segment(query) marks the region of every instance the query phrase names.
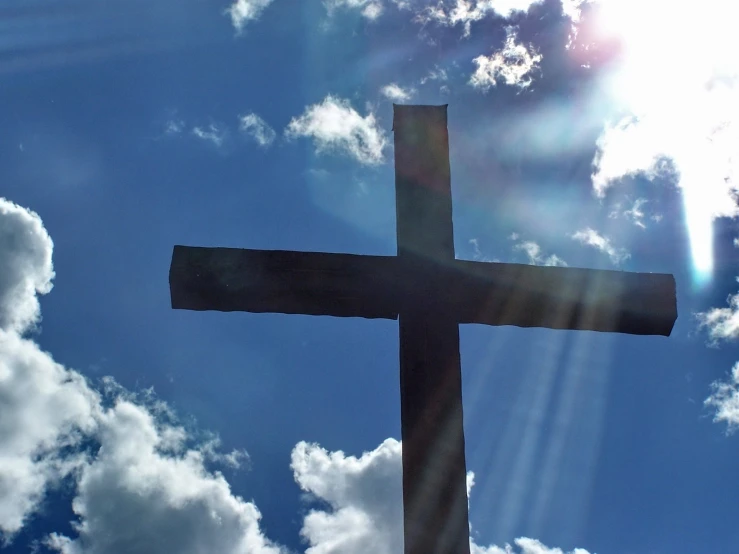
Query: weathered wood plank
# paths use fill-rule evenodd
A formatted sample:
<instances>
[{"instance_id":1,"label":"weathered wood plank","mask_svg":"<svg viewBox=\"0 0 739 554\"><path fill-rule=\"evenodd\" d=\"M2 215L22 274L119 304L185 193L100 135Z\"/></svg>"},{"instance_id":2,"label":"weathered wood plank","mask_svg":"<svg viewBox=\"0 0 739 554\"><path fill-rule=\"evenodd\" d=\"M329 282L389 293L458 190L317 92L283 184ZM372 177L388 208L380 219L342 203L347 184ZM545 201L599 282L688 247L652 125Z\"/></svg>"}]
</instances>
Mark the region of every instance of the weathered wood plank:
<instances>
[{"instance_id":1,"label":"weathered wood plank","mask_svg":"<svg viewBox=\"0 0 739 554\"><path fill-rule=\"evenodd\" d=\"M451 183L447 123L447 106L394 106L394 137L398 258L396 287L400 288L398 299L400 338L401 419L404 513L404 536L405 554L469 554L469 539L460 355L458 323L452 306L447 304L447 291L438 287L445 282L439 279L454 262Z\"/></svg>"},{"instance_id":2,"label":"weathered wood plank","mask_svg":"<svg viewBox=\"0 0 739 554\"><path fill-rule=\"evenodd\" d=\"M398 308L391 293L397 259L389 257L268 250L174 246L170 275L171 306L175 309L264 312L354 317L398 319Z\"/></svg>"},{"instance_id":3,"label":"weathered wood plank","mask_svg":"<svg viewBox=\"0 0 739 554\"><path fill-rule=\"evenodd\" d=\"M415 307L434 307L440 315L461 323L586 330L669 336L677 317L675 282L672 275L572 268L542 267L518 264L487 263L457 260L442 264L392 257L324 253L175 246L170 271L170 285L173 308L196 310L243 311L396 319L401 311Z\"/></svg>"},{"instance_id":4,"label":"weathered wood plank","mask_svg":"<svg viewBox=\"0 0 739 554\"><path fill-rule=\"evenodd\" d=\"M562 267L546 267L517 264L486 263L457 260L450 269L440 276L439 290L449 291L445 305L459 323L470 323L610 332L640 335L670 335L677 317L676 286L674 277L668 274L642 273Z\"/></svg>"}]
</instances>

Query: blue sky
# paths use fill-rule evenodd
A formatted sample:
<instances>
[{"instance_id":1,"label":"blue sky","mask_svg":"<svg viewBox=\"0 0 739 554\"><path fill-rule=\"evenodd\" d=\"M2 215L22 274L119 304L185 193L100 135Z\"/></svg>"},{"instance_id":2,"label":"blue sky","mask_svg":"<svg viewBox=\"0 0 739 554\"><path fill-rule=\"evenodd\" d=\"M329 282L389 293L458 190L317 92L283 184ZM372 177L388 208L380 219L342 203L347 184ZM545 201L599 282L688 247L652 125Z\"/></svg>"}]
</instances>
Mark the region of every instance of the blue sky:
<instances>
[{"instance_id":1,"label":"blue sky","mask_svg":"<svg viewBox=\"0 0 739 554\"><path fill-rule=\"evenodd\" d=\"M474 473L470 507L473 554L671 554L734 551L739 544L736 467L739 444L731 432L739 425L739 183L739 71L733 7L717 0L675 6L660 1L368 0L109 1L6 0L0 10L0 114L0 534L4 552L122 553L205 552L272 554L399 554L402 550L397 322L286 315L174 311L169 304L168 269L174 244L395 255L392 103L448 104L456 253L461 259L674 273L678 292L678 319L671 338L480 326L460 327L468 471Z\"/></svg>"}]
</instances>

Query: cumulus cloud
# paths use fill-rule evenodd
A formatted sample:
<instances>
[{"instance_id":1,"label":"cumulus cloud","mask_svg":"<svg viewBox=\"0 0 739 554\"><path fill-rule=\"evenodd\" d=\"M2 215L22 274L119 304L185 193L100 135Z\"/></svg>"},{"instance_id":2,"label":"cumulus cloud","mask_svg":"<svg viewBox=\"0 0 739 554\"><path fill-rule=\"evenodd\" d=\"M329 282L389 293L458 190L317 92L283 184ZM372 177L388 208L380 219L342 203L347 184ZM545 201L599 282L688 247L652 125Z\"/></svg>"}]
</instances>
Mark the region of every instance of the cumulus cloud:
<instances>
[{"instance_id":1,"label":"cumulus cloud","mask_svg":"<svg viewBox=\"0 0 739 554\"><path fill-rule=\"evenodd\" d=\"M225 11L230 17L233 25L237 32L241 32L247 23L258 19L264 10L271 4L273 0L237 0Z\"/></svg>"},{"instance_id":2,"label":"cumulus cloud","mask_svg":"<svg viewBox=\"0 0 739 554\"><path fill-rule=\"evenodd\" d=\"M47 542L48 546L65 554L94 554L134 552L144 554L166 552L193 554L209 552L271 554L286 552L265 538L259 527L260 513L254 504L234 495L222 474L208 472L204 467L205 456L198 448L184 448L184 430L161 424L145 406L119 399L112 408L104 411L99 418L97 436L100 446L98 454L81 468L73 508L79 520L76 525L77 537L71 538L52 533Z\"/></svg>"},{"instance_id":3,"label":"cumulus cloud","mask_svg":"<svg viewBox=\"0 0 739 554\"><path fill-rule=\"evenodd\" d=\"M715 410L713 422L725 422L729 433L734 432L739 426L739 361L733 367L728 380L724 381L717 381L711 384L712 391L711 395L704 401L704 405Z\"/></svg>"},{"instance_id":4,"label":"cumulus cloud","mask_svg":"<svg viewBox=\"0 0 739 554\"><path fill-rule=\"evenodd\" d=\"M514 250L523 252L527 255L530 265L549 266L555 266L566 267L568 264L562 259L556 255L545 256L542 251L540 245L533 241L521 241L513 245ZM511 240L516 240L519 238L518 234L514 233L510 236Z\"/></svg>"},{"instance_id":5,"label":"cumulus cloud","mask_svg":"<svg viewBox=\"0 0 739 554\"><path fill-rule=\"evenodd\" d=\"M722 308L713 308L707 311L695 314L700 328L705 328L708 332L711 343L715 344L720 341L733 340L739 339L739 293L727 297L728 307Z\"/></svg>"},{"instance_id":6,"label":"cumulus cloud","mask_svg":"<svg viewBox=\"0 0 739 554\"><path fill-rule=\"evenodd\" d=\"M76 469L84 461L80 452L74 452L74 447L79 446L84 436L94 431L99 410L99 400L96 393L89 388L81 375L66 370L35 344L12 331L0 330L0 438L0 535L8 542L23 526L29 516L37 510L47 491Z\"/></svg>"},{"instance_id":7,"label":"cumulus cloud","mask_svg":"<svg viewBox=\"0 0 739 554\"><path fill-rule=\"evenodd\" d=\"M275 131L260 117L253 113L249 113L240 117L240 130L250 136L262 147L266 147L272 144L276 137Z\"/></svg>"},{"instance_id":8,"label":"cumulus cloud","mask_svg":"<svg viewBox=\"0 0 739 554\"><path fill-rule=\"evenodd\" d=\"M281 554L283 550L266 539L259 528L260 515L255 505L234 495L221 474L207 470L206 461L236 464L245 457L242 452L219 453L214 437L199 443L174 421L172 412L163 402L152 400L152 394L136 395L127 392L111 379L104 380L102 390L94 389L82 375L57 363L34 342L20 336L38 317L38 303L29 296L49 292L53 275L51 267L52 244L37 214L2 199L0 203L0 275L2 279L0 348L0 536L8 544L38 508L48 492L65 479L73 479L76 538L53 534L46 539L47 546L65 554L96 554L181 552L187 554L218 552L230 553Z\"/></svg>"},{"instance_id":9,"label":"cumulus cloud","mask_svg":"<svg viewBox=\"0 0 739 554\"><path fill-rule=\"evenodd\" d=\"M471 23L481 20L490 15L494 14L507 19L517 12L526 13L532 5L542 3L542 0L456 0L452 7L448 7L444 2L440 1L437 5L425 8L418 16L418 20L423 23L434 22L442 25L451 26L462 24L464 28L464 36L469 36L471 28Z\"/></svg>"},{"instance_id":10,"label":"cumulus cloud","mask_svg":"<svg viewBox=\"0 0 739 554\"><path fill-rule=\"evenodd\" d=\"M598 232L590 228L586 228L571 235L571 238L585 245L591 246L608 256L614 265L618 265L630 257L628 251L622 248L620 249L613 246L608 238L599 234Z\"/></svg>"},{"instance_id":11,"label":"cumulus cloud","mask_svg":"<svg viewBox=\"0 0 739 554\"><path fill-rule=\"evenodd\" d=\"M381 93L387 98L393 101L401 102L410 100L416 93L415 89L411 88L404 88L395 83L391 83L381 88Z\"/></svg>"},{"instance_id":12,"label":"cumulus cloud","mask_svg":"<svg viewBox=\"0 0 739 554\"><path fill-rule=\"evenodd\" d=\"M313 508L305 518L301 534L309 545L306 554L397 554L403 551L401 444L393 439L387 439L374 450L363 453L360 457L350 456L341 451L329 452L318 445L301 442L293 449L291 465L296 481L304 491L327 504L328 508ZM470 540L471 554L559 554L563 554L561 549L549 548L534 539L520 538L514 542L516 547L481 546ZM468 476L468 495L474 483L471 472ZM589 554L584 549L576 549L569 554Z\"/></svg>"},{"instance_id":13,"label":"cumulus cloud","mask_svg":"<svg viewBox=\"0 0 739 554\"><path fill-rule=\"evenodd\" d=\"M23 208L0 196L0 258L3 267L0 273L0 329L20 333L32 328L40 320L40 311L37 295L47 293L51 290L54 273L52 263L53 242L44 228L40 217L34 212Z\"/></svg>"},{"instance_id":14,"label":"cumulus cloud","mask_svg":"<svg viewBox=\"0 0 739 554\"><path fill-rule=\"evenodd\" d=\"M388 145L385 133L378 125L373 112L364 117L351 107L349 101L329 95L321 103L308 106L302 116L291 119L285 132L287 138L308 137L313 139L318 152L333 151L348 154L361 163L368 165L375 165L384 162L383 150Z\"/></svg>"},{"instance_id":15,"label":"cumulus cloud","mask_svg":"<svg viewBox=\"0 0 739 554\"><path fill-rule=\"evenodd\" d=\"M192 134L199 139L212 143L214 146L219 147L223 144L226 134L225 130L214 124L210 124L207 128L197 126L192 129Z\"/></svg>"},{"instance_id":16,"label":"cumulus cloud","mask_svg":"<svg viewBox=\"0 0 739 554\"><path fill-rule=\"evenodd\" d=\"M538 65L542 58L532 47L528 48L524 45L516 42L517 38L515 28L508 27L505 46L488 57L483 55L477 57L472 60L478 67L470 78L469 84L478 89L486 91L501 81L507 85L522 88L528 87L532 83L531 73L539 67Z\"/></svg>"}]
</instances>

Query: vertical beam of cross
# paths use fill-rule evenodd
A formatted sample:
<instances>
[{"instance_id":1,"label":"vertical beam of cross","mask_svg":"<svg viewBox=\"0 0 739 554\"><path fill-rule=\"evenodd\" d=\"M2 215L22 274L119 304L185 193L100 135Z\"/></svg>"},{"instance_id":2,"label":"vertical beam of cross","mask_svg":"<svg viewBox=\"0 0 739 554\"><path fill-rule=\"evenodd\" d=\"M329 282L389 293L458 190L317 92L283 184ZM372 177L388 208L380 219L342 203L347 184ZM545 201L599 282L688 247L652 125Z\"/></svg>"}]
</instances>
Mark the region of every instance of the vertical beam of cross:
<instances>
[{"instance_id":1,"label":"vertical beam of cross","mask_svg":"<svg viewBox=\"0 0 739 554\"><path fill-rule=\"evenodd\" d=\"M423 301L405 304L399 315L401 408L405 554L469 554L469 538L458 321L443 309L444 300L430 281L414 283L416 297ZM445 106L394 106L397 233L398 260L403 266L433 271L454 262L451 185L446 110Z\"/></svg>"}]
</instances>

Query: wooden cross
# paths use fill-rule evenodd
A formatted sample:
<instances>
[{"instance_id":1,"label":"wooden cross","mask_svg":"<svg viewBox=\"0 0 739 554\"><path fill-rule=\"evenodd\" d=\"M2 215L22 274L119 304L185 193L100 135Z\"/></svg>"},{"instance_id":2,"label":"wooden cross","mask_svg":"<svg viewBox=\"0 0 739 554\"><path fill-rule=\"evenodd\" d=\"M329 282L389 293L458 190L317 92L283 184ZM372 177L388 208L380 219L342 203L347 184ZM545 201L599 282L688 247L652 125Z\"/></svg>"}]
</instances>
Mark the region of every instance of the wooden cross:
<instances>
[{"instance_id":1,"label":"wooden cross","mask_svg":"<svg viewBox=\"0 0 739 554\"><path fill-rule=\"evenodd\" d=\"M465 261L455 259L446 106L394 106L394 121L397 228L397 257L323 253L175 246L170 270L171 306L177 309L263 312L399 319L404 525L405 554L469 554L469 541L458 324L467 323L583 330L669 336L677 316L675 280L672 275Z\"/></svg>"}]
</instances>

